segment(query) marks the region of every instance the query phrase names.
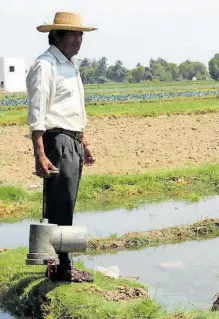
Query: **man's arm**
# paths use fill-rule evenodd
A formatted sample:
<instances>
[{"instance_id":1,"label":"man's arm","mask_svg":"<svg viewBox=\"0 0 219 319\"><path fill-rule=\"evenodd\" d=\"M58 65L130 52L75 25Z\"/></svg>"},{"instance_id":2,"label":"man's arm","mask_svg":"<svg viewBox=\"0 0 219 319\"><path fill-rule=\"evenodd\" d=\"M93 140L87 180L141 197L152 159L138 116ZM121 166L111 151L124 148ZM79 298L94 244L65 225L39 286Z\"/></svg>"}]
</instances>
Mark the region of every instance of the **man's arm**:
<instances>
[{"instance_id":1,"label":"man's arm","mask_svg":"<svg viewBox=\"0 0 219 319\"><path fill-rule=\"evenodd\" d=\"M93 165L96 160L94 156L93 151L89 143L86 135L84 134L82 141L84 149L84 152L85 164L91 166L89 165Z\"/></svg>"},{"instance_id":2,"label":"man's arm","mask_svg":"<svg viewBox=\"0 0 219 319\"><path fill-rule=\"evenodd\" d=\"M37 157L45 156L43 141L43 139L42 137L44 133L44 131L33 131L32 135L32 139L34 151L34 156Z\"/></svg>"},{"instance_id":3,"label":"man's arm","mask_svg":"<svg viewBox=\"0 0 219 319\"><path fill-rule=\"evenodd\" d=\"M40 60L35 62L31 68L27 77L27 86L29 101L29 105L28 122L30 126L30 130L32 134L32 139L34 150L36 171L37 175L41 177L46 177L49 175L48 170L57 170L47 158L44 151L43 139L42 137L46 129L46 111L48 106L50 94L52 78L51 63L44 60Z\"/></svg>"},{"instance_id":4,"label":"man's arm","mask_svg":"<svg viewBox=\"0 0 219 319\"><path fill-rule=\"evenodd\" d=\"M48 159L46 156L44 151L43 138L42 138L44 131L33 131L32 135L32 139L34 151L35 159L35 164L36 172L39 177L45 177L49 176L49 171L50 169L54 171L58 169L54 166L52 164Z\"/></svg>"}]
</instances>

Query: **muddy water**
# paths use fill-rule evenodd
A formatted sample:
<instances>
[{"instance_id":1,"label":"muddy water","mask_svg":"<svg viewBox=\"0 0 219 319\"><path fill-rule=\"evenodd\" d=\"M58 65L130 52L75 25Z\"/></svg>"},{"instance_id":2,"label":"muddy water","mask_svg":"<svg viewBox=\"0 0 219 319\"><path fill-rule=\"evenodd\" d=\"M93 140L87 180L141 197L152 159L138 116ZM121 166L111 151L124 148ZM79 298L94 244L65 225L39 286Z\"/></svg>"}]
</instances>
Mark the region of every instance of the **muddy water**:
<instances>
[{"instance_id":1,"label":"muddy water","mask_svg":"<svg viewBox=\"0 0 219 319\"><path fill-rule=\"evenodd\" d=\"M193 223L208 217L215 218L219 217L219 195L212 198L199 201L199 203L189 204L182 202L169 202L157 204L149 204L139 208L128 211L124 209L118 209L106 212L105 211L101 212L79 213L74 215L74 225L83 225L87 227L88 231L91 236L107 236L113 233L117 233L119 235L129 232L136 231L143 231L185 224ZM14 248L20 246L28 246L29 230L30 221L24 221L16 224L0 224L0 248Z\"/></svg>"},{"instance_id":2,"label":"muddy water","mask_svg":"<svg viewBox=\"0 0 219 319\"><path fill-rule=\"evenodd\" d=\"M125 251L117 253L91 257L86 256L78 258L85 263L86 267L93 268L100 266L106 267L113 266L118 266L120 270L120 275L125 276L140 276L139 282L150 286L149 294L165 305L171 310L175 308L210 308L213 302L213 298L219 290L219 279L216 278L215 273L219 273L219 256L218 252L219 242L219 238L215 239L202 242L189 242L179 245L169 245L135 251Z\"/></svg>"}]
</instances>

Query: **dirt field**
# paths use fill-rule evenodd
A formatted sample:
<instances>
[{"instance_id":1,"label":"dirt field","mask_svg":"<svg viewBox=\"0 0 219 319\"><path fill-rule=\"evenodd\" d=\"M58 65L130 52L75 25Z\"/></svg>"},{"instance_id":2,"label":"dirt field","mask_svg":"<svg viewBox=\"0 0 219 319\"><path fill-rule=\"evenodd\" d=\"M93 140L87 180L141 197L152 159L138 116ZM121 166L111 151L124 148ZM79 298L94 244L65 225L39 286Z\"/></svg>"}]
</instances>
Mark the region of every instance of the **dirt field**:
<instances>
[{"instance_id":1,"label":"dirt field","mask_svg":"<svg viewBox=\"0 0 219 319\"><path fill-rule=\"evenodd\" d=\"M218 119L219 115L217 114L191 115L162 116L155 118L132 117L110 118L89 118L89 124L87 130L88 135L95 151L96 163L93 167L86 167L83 175L96 173L107 174L136 173L157 169L181 167L188 164L200 164L206 162L214 162L219 160L219 124ZM23 185L27 187L40 185L42 181L31 173L34 171L34 161L31 140L25 137L28 133L28 126L0 127L0 183L4 184Z\"/></svg>"}]
</instances>

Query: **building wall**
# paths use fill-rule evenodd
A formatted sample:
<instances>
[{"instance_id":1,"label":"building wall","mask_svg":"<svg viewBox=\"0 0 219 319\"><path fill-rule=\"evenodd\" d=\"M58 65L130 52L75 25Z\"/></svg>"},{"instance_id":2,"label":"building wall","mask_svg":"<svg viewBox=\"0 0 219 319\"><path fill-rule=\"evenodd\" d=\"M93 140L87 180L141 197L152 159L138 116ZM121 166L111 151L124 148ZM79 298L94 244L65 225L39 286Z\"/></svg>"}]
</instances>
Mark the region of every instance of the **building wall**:
<instances>
[{"instance_id":1,"label":"building wall","mask_svg":"<svg viewBox=\"0 0 219 319\"><path fill-rule=\"evenodd\" d=\"M3 58L4 68L4 88L6 91L13 92L22 92L26 91L26 74L25 61L24 59L16 58ZM1 71L1 66L0 69Z\"/></svg>"},{"instance_id":2,"label":"building wall","mask_svg":"<svg viewBox=\"0 0 219 319\"><path fill-rule=\"evenodd\" d=\"M4 71L4 59L2 58L0 58L0 88L3 88L4 89L5 80Z\"/></svg>"}]
</instances>

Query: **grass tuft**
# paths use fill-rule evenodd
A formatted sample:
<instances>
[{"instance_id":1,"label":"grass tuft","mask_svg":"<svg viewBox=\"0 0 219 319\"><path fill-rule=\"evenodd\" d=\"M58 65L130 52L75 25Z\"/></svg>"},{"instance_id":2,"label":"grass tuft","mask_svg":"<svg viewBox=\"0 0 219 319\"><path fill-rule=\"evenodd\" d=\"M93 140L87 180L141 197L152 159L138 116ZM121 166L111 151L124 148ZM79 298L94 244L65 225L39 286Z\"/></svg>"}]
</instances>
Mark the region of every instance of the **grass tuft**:
<instances>
[{"instance_id":1,"label":"grass tuft","mask_svg":"<svg viewBox=\"0 0 219 319\"><path fill-rule=\"evenodd\" d=\"M42 318L49 319L53 318L72 319L170 319L217 319L219 314L208 311L195 311L191 313L187 312L177 311L173 313L169 313L154 300L149 297L147 293L147 288L139 284L130 281L122 280L117 280L105 277L98 272L92 271L95 280L95 284L83 284L53 283L44 278L44 267L40 266L24 266L27 250L23 248L6 251L0 254L0 307L19 318ZM129 298L125 300L110 300L109 295L114 295L119 294L119 298L124 290L129 292L137 290L145 292L144 297L134 298ZM86 269L82 263L75 265L82 270Z\"/></svg>"},{"instance_id":2,"label":"grass tuft","mask_svg":"<svg viewBox=\"0 0 219 319\"><path fill-rule=\"evenodd\" d=\"M208 219L196 223L192 225L186 225L178 226L156 230L149 231L143 232L135 232L126 234L122 236L110 236L106 238L93 238L89 240L88 245L88 253L97 253L109 251L117 251L127 249L136 249L144 247L147 247L170 243L176 243L183 242L189 240L205 240L219 236L219 231L218 222L212 219Z\"/></svg>"},{"instance_id":3,"label":"grass tuft","mask_svg":"<svg viewBox=\"0 0 219 319\"><path fill-rule=\"evenodd\" d=\"M206 165L202 166L180 169L170 170L153 173L126 175L88 175L82 179L80 186L76 208L76 212L108 210L118 208L132 209L148 202L157 202L170 200L184 200L190 202L194 202L199 200L204 197L209 197L218 193L219 185L219 164ZM22 218L41 218L42 196L41 192L28 191L18 187L8 186L0 186L0 198L1 202L0 217L4 221L8 220L15 221ZM16 208L16 213L19 209L19 213L13 216L12 209Z\"/></svg>"}]
</instances>

